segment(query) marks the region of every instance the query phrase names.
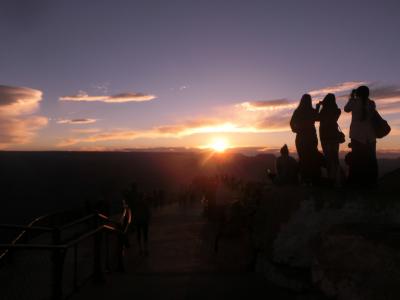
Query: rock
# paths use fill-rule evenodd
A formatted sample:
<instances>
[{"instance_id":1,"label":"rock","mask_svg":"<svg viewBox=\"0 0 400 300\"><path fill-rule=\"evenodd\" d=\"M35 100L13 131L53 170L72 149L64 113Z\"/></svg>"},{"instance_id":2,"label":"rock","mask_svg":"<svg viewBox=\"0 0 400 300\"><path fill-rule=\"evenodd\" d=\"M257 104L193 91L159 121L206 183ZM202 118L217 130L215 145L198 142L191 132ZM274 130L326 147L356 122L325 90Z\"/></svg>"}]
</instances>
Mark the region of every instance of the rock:
<instances>
[{"instance_id":1,"label":"rock","mask_svg":"<svg viewBox=\"0 0 400 300\"><path fill-rule=\"evenodd\" d=\"M400 205L393 201L389 203L379 201L376 195L363 195L357 192L323 189L307 189L302 187L283 190L276 189L269 194L268 200L264 201L255 219L254 239L258 247L259 255L256 265L257 270L264 273L267 278L278 285L297 291L303 291L309 289L312 282L317 286L328 296L334 296L340 299L383 299L377 296L386 295L383 286L384 282L390 282L391 288L400 285L397 279L397 264L400 266L396 253L392 248L393 235L389 238L371 240L370 232L372 227L382 237L383 229L400 223ZM349 238L345 235L332 236L332 231L344 227L352 227ZM370 290L364 292L361 287L366 284L378 291L376 295ZM310 276L302 278L296 274L297 270L304 270L304 275L308 271ZM331 272L329 265L340 267L341 271ZM354 233L354 226L349 224L357 224L358 232ZM386 269L395 272L395 276ZM400 238L400 227L398 230Z\"/></svg>"},{"instance_id":2,"label":"rock","mask_svg":"<svg viewBox=\"0 0 400 300\"><path fill-rule=\"evenodd\" d=\"M298 270L281 266L277 266L264 256L260 256L257 261L256 272L262 273L268 281L278 286L297 292L302 292L310 290L310 274L305 274L304 270Z\"/></svg>"},{"instance_id":3,"label":"rock","mask_svg":"<svg viewBox=\"0 0 400 300\"><path fill-rule=\"evenodd\" d=\"M311 267L314 255L312 247L313 241L322 233L339 224L357 223L374 224L386 223L388 224L398 222L400 214L400 207L389 207L386 209L377 209L369 207L365 202L364 198L358 198L346 201L341 207L334 205L338 195L332 194L328 191L321 195L312 195L302 201L298 210L294 212L288 222L282 226L273 244L273 255L274 261L296 267Z\"/></svg>"},{"instance_id":4,"label":"rock","mask_svg":"<svg viewBox=\"0 0 400 300\"><path fill-rule=\"evenodd\" d=\"M312 267L312 275L313 281L327 296L334 297L339 300L355 300L400 299L400 263L399 242L394 242L393 236L389 234L390 230L386 229L385 226L372 226L368 224L357 225L357 229L335 230L335 228L321 236L316 249Z\"/></svg>"}]
</instances>

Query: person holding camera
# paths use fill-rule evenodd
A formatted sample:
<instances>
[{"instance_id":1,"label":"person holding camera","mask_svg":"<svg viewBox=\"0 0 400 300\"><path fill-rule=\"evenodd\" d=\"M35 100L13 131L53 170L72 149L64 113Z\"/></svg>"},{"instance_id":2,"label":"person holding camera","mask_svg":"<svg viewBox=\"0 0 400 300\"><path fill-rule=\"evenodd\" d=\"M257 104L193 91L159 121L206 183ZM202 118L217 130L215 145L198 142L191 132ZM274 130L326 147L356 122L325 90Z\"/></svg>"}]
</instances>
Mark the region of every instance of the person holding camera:
<instances>
[{"instance_id":1,"label":"person holding camera","mask_svg":"<svg viewBox=\"0 0 400 300\"><path fill-rule=\"evenodd\" d=\"M319 132L321 144L323 152L325 159L325 163L327 168L329 181L333 184L336 182L337 174L339 166L339 143L344 142L342 139L343 137L338 125L338 120L341 114L341 110L338 108L335 95L330 93L325 96L323 100L316 105L316 109L318 113L318 120L320 123Z\"/></svg>"},{"instance_id":2,"label":"person holding camera","mask_svg":"<svg viewBox=\"0 0 400 300\"><path fill-rule=\"evenodd\" d=\"M351 163L349 166L349 173L348 180L350 184L364 186L372 186L377 183L378 173L378 168L376 154L376 133L373 126L373 119L376 109L375 102L369 99L369 88L366 86L361 86L354 90L353 90L347 103L344 108L344 112L352 112L352 118L350 127L351 149Z\"/></svg>"}]
</instances>

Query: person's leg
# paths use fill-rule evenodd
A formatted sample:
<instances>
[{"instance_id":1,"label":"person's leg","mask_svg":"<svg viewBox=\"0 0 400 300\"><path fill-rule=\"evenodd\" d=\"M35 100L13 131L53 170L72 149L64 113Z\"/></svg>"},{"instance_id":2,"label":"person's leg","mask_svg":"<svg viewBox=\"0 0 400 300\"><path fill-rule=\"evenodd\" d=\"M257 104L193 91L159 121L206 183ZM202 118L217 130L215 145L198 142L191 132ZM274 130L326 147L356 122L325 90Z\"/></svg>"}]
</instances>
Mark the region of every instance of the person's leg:
<instances>
[{"instance_id":1,"label":"person's leg","mask_svg":"<svg viewBox=\"0 0 400 300\"><path fill-rule=\"evenodd\" d=\"M338 154L339 150L339 143L335 142L326 142L325 145L326 157L327 161L326 161L328 173L328 177L331 183L334 184L336 180L338 170L339 162Z\"/></svg>"},{"instance_id":2,"label":"person's leg","mask_svg":"<svg viewBox=\"0 0 400 300\"><path fill-rule=\"evenodd\" d=\"M149 225L148 223L144 223L142 229L143 227L143 235L144 249L146 256L148 253L148 235Z\"/></svg>"},{"instance_id":3,"label":"person's leg","mask_svg":"<svg viewBox=\"0 0 400 300\"><path fill-rule=\"evenodd\" d=\"M378 175L378 166L376 154L376 142L372 142L367 144L368 150L368 159L369 173L368 171L369 176L368 180L369 184L375 185L377 183Z\"/></svg>"},{"instance_id":4,"label":"person's leg","mask_svg":"<svg viewBox=\"0 0 400 300\"><path fill-rule=\"evenodd\" d=\"M302 157L302 152L301 137L297 134L295 139L295 143L296 149L299 159L300 161Z\"/></svg>"},{"instance_id":5,"label":"person's leg","mask_svg":"<svg viewBox=\"0 0 400 300\"><path fill-rule=\"evenodd\" d=\"M142 253L143 249L142 240L143 228L142 224L138 224L136 225L137 231L137 239L139 247L139 252Z\"/></svg>"},{"instance_id":6,"label":"person's leg","mask_svg":"<svg viewBox=\"0 0 400 300\"><path fill-rule=\"evenodd\" d=\"M332 150L331 143L330 143L327 141L325 141L321 140L321 145L323 152L325 161L325 165L327 172L328 179L331 181L332 179Z\"/></svg>"},{"instance_id":7,"label":"person's leg","mask_svg":"<svg viewBox=\"0 0 400 300\"><path fill-rule=\"evenodd\" d=\"M324 156L318 149L318 140L316 135L310 135L306 141L306 145L305 145L308 157L308 163L307 163L312 184L316 185L320 184L321 180L321 169L324 164L325 164L325 160Z\"/></svg>"},{"instance_id":8,"label":"person's leg","mask_svg":"<svg viewBox=\"0 0 400 300\"><path fill-rule=\"evenodd\" d=\"M377 159L376 148L376 141L372 146L373 161L374 167L374 182L377 183L379 175L379 168Z\"/></svg>"},{"instance_id":9,"label":"person's leg","mask_svg":"<svg viewBox=\"0 0 400 300\"><path fill-rule=\"evenodd\" d=\"M332 176L333 182L337 184L341 184L341 183L336 181L338 181L338 172L340 167L339 158L339 143L335 142L330 146L332 147L331 151L332 159Z\"/></svg>"},{"instance_id":10,"label":"person's leg","mask_svg":"<svg viewBox=\"0 0 400 300\"><path fill-rule=\"evenodd\" d=\"M356 185L363 185L363 184L365 180L365 172L367 171L365 167L366 164L365 145L353 139L352 139L351 143L352 147L352 183Z\"/></svg>"},{"instance_id":11,"label":"person's leg","mask_svg":"<svg viewBox=\"0 0 400 300\"><path fill-rule=\"evenodd\" d=\"M310 179L309 172L308 173L309 168L308 163L309 165L307 153L306 143L304 143L304 139L305 138L298 134L297 133L295 142L298 155L299 163L300 178L301 183L308 183Z\"/></svg>"}]
</instances>

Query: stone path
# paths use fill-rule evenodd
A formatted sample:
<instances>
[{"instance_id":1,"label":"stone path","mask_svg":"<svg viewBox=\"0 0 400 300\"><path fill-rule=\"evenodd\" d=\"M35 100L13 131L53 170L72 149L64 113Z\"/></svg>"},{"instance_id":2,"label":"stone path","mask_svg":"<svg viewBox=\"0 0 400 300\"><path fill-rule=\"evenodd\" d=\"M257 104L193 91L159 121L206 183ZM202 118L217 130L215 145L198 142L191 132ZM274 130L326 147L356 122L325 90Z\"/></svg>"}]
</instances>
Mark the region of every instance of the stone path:
<instances>
[{"instance_id":1,"label":"stone path","mask_svg":"<svg viewBox=\"0 0 400 300\"><path fill-rule=\"evenodd\" d=\"M271 285L259 274L245 270L248 254L245 240L239 238L222 241L218 254L213 251L213 225L207 222L202 216L202 209L200 205L183 208L176 205L171 205L154 214L150 230L149 248L150 252L149 256L141 256L133 236L131 237L132 245L126 257L126 272L122 274L114 273L107 277L107 283L103 285L86 284L72 299L181 299L292 299L288 293Z\"/></svg>"}]
</instances>

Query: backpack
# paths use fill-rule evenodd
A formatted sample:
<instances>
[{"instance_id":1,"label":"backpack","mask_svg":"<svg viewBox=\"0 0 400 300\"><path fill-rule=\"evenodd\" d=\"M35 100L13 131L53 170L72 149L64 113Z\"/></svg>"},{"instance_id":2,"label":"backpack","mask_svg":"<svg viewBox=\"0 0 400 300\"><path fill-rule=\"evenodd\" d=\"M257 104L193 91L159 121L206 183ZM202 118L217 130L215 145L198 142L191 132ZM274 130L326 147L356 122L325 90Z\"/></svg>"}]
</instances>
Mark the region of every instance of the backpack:
<instances>
[{"instance_id":1,"label":"backpack","mask_svg":"<svg viewBox=\"0 0 400 300\"><path fill-rule=\"evenodd\" d=\"M339 125L338 124L337 133L337 141L340 145L341 144L345 142L345 135L341 129Z\"/></svg>"},{"instance_id":2,"label":"backpack","mask_svg":"<svg viewBox=\"0 0 400 300\"><path fill-rule=\"evenodd\" d=\"M386 136L390 133L391 129L391 128L387 121L383 119L377 110L375 109L374 111L371 119L373 128L376 136L376 138L382 138Z\"/></svg>"}]
</instances>

